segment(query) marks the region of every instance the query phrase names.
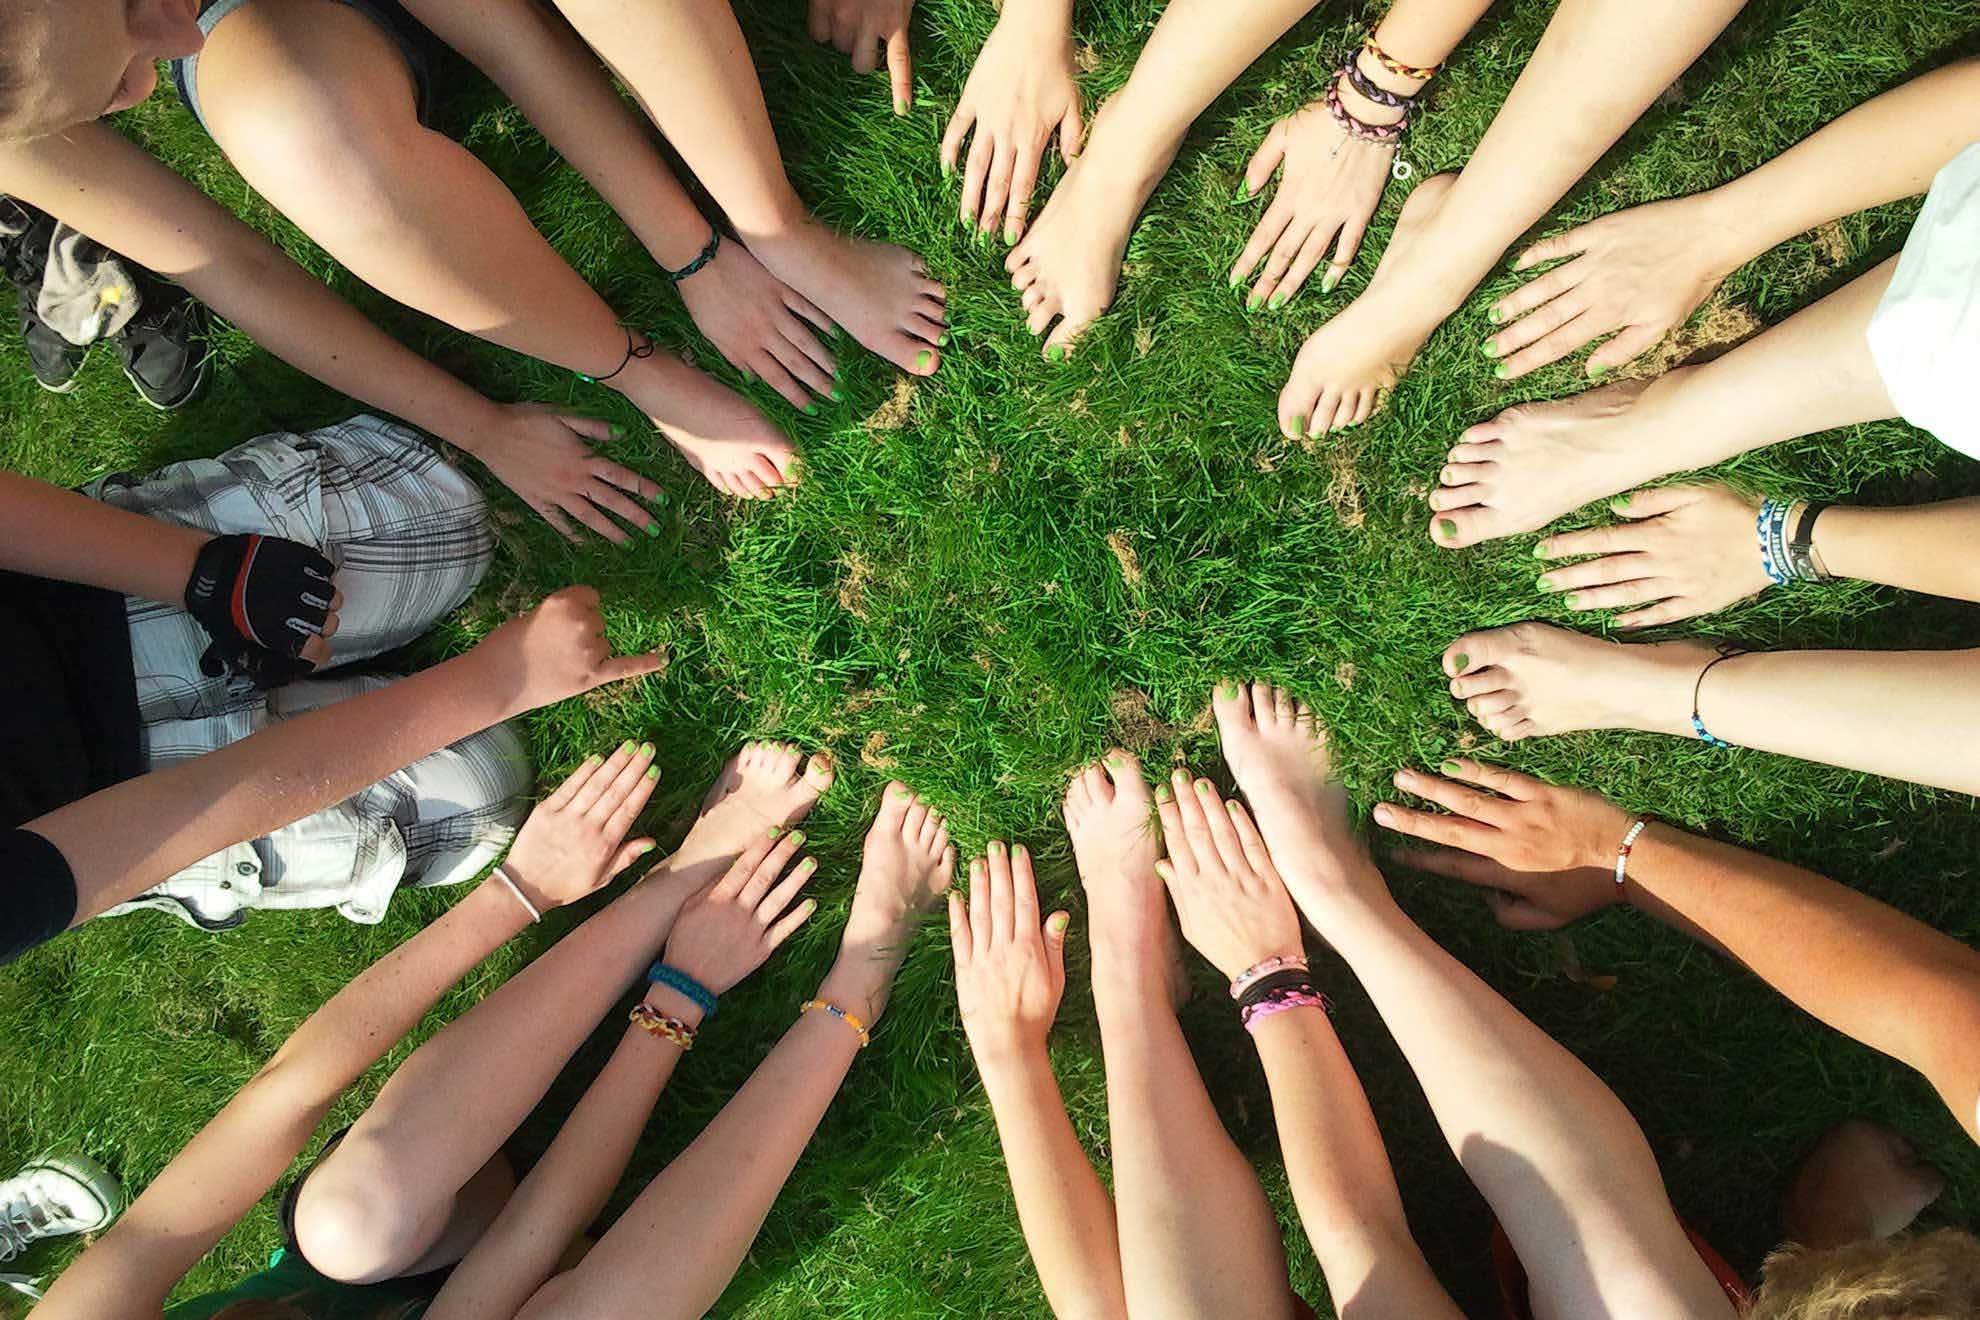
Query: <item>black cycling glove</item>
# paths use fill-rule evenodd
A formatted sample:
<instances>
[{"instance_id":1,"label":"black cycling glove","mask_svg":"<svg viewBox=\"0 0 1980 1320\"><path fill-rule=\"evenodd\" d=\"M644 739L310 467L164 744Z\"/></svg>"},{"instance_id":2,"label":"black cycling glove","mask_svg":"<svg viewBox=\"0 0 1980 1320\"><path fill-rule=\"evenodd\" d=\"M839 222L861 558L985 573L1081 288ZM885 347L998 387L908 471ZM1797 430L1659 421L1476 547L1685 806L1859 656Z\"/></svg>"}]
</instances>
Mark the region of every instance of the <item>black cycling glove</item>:
<instances>
[{"instance_id":1,"label":"black cycling glove","mask_svg":"<svg viewBox=\"0 0 1980 1320\"><path fill-rule=\"evenodd\" d=\"M313 671L314 663L299 658L303 647L323 630L333 594L331 561L308 545L259 533L216 536L201 548L185 592L186 609L205 629L213 641L199 661L202 672L212 678L226 672L250 678L258 687L271 688Z\"/></svg>"}]
</instances>

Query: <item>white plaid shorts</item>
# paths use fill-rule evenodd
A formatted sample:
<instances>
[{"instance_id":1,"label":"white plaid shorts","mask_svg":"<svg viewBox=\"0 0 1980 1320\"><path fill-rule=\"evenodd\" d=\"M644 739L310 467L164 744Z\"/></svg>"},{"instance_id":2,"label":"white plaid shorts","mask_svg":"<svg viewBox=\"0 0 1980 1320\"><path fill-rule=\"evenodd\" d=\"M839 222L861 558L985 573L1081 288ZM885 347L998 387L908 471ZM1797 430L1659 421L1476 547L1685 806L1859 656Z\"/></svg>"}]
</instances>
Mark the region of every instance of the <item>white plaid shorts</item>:
<instances>
[{"instance_id":1,"label":"white plaid shorts","mask_svg":"<svg viewBox=\"0 0 1980 1320\"><path fill-rule=\"evenodd\" d=\"M231 744L281 719L384 685L386 677L334 673L334 667L378 655L416 639L467 598L491 561L494 539L483 497L470 481L404 426L363 415L309 433L259 436L216 457L173 464L142 479L105 477L84 492L118 507L219 534L257 532L310 544L337 565L336 582L344 595L328 671L264 694L241 679L207 678L198 667L208 637L190 615L173 606L130 598L128 617L146 764L152 770ZM439 886L471 879L501 855L526 812L533 779L526 749L513 728L500 724L430 755L326 810L206 858L111 913L157 907L210 930L235 926L248 908L336 908L352 921L377 922L403 879Z\"/></svg>"}]
</instances>

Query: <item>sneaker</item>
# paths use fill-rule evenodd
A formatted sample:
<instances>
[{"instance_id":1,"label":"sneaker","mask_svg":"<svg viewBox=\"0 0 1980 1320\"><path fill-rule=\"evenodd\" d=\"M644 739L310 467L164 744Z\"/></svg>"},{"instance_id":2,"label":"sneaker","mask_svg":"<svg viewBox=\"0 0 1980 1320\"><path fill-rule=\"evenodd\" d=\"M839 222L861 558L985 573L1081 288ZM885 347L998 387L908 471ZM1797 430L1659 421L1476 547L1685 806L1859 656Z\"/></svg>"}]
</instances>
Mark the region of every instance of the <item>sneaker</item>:
<instances>
[{"instance_id":1,"label":"sneaker","mask_svg":"<svg viewBox=\"0 0 1980 1320\"><path fill-rule=\"evenodd\" d=\"M89 346L75 346L52 329L33 311L33 302L23 294L20 310L20 327L33 375L42 389L59 394L66 394L76 387L78 376L88 356Z\"/></svg>"},{"instance_id":2,"label":"sneaker","mask_svg":"<svg viewBox=\"0 0 1980 1320\"><path fill-rule=\"evenodd\" d=\"M88 346L76 347L47 325L36 312L42 277L55 226L53 218L25 207L11 198L0 198L9 226L21 231L0 239L0 267L16 288L21 331L35 378L42 388L55 393L71 392L88 353Z\"/></svg>"},{"instance_id":3,"label":"sneaker","mask_svg":"<svg viewBox=\"0 0 1980 1320\"><path fill-rule=\"evenodd\" d=\"M141 275L137 277L143 301L138 312L116 337L117 350L126 376L143 399L159 410L174 410L192 399L204 385L210 370L210 314L181 287Z\"/></svg>"},{"instance_id":4,"label":"sneaker","mask_svg":"<svg viewBox=\"0 0 1980 1320\"><path fill-rule=\"evenodd\" d=\"M121 1206L122 1190L114 1176L97 1163L83 1156L69 1155L33 1161L12 1178L0 1182L0 1264L15 1258L39 1239L95 1231L108 1225Z\"/></svg>"}]
</instances>

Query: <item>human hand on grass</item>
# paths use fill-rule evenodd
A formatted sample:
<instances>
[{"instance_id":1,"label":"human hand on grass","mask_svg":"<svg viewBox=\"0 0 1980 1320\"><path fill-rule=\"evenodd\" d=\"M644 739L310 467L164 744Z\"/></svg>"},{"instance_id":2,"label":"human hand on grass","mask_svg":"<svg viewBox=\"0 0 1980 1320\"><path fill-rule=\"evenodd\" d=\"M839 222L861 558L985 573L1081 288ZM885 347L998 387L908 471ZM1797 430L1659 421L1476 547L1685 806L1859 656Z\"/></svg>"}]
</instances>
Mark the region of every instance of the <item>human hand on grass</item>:
<instances>
[{"instance_id":1,"label":"human hand on grass","mask_svg":"<svg viewBox=\"0 0 1980 1320\"><path fill-rule=\"evenodd\" d=\"M1406 770L1393 777L1396 787L1446 808L1448 815L1379 802L1374 809L1375 822L1393 831L1445 846L1439 850L1401 849L1392 854L1408 866L1480 886L1497 921L1508 929L1553 930L1623 899L1613 877L1616 852L1636 817L1597 794L1551 784L1521 773L1468 760L1445 761L1442 777Z\"/></svg>"},{"instance_id":2,"label":"human hand on grass","mask_svg":"<svg viewBox=\"0 0 1980 1320\"><path fill-rule=\"evenodd\" d=\"M814 305L770 274L740 242L723 240L711 262L675 285L697 327L733 367L761 378L796 408L803 409L813 405L813 396L828 397L835 392L836 361L813 330L830 333L832 322Z\"/></svg>"},{"instance_id":3,"label":"human hand on grass","mask_svg":"<svg viewBox=\"0 0 1980 1320\"><path fill-rule=\"evenodd\" d=\"M663 652L617 656L605 636L605 624L595 588L574 585L551 594L533 609L498 626L467 655L479 682L506 704L512 714L520 714L613 682L654 672L663 662Z\"/></svg>"},{"instance_id":4,"label":"human hand on grass","mask_svg":"<svg viewBox=\"0 0 1980 1320\"><path fill-rule=\"evenodd\" d=\"M1273 956L1301 956L1303 944L1296 908L1250 815L1237 800L1223 801L1212 782L1176 769L1168 792L1156 795L1167 855L1155 868L1168 887L1184 938L1228 978L1234 979L1242 972Z\"/></svg>"},{"instance_id":5,"label":"human hand on grass","mask_svg":"<svg viewBox=\"0 0 1980 1320\"><path fill-rule=\"evenodd\" d=\"M656 845L651 837L625 838L658 784L658 768L653 765L654 745L627 741L608 756L591 755L533 810L517 834L503 865L509 876L539 910L571 903L597 890Z\"/></svg>"},{"instance_id":6,"label":"human hand on grass","mask_svg":"<svg viewBox=\"0 0 1980 1320\"><path fill-rule=\"evenodd\" d=\"M1637 606L1614 620L1620 628L1644 628L1708 614L1760 593L1771 583L1762 565L1755 527L1760 501L1715 482L1648 489L1616 497L1610 505L1626 522L1556 535L1540 541L1535 554L1548 559L1596 555L1577 564L1550 569L1537 579L1543 590L1568 592L1564 602L1575 611Z\"/></svg>"},{"instance_id":7,"label":"human hand on grass","mask_svg":"<svg viewBox=\"0 0 1980 1320\"><path fill-rule=\"evenodd\" d=\"M895 114L905 116L913 102L912 64L907 24L914 0L809 0L809 32L815 41L826 43L851 56L854 71L864 77L879 68L881 46L885 48Z\"/></svg>"},{"instance_id":8,"label":"human hand on grass","mask_svg":"<svg viewBox=\"0 0 1980 1320\"><path fill-rule=\"evenodd\" d=\"M1333 255L1321 284L1322 293L1331 293L1352 262L1390 176L1395 145L1352 138L1334 119L1323 102L1315 102L1274 125L1252 158L1245 177L1246 197L1256 197L1283 165L1279 187L1229 274L1233 288L1258 270L1246 306L1277 308L1296 295L1332 245Z\"/></svg>"},{"instance_id":9,"label":"human hand on grass","mask_svg":"<svg viewBox=\"0 0 1980 1320\"><path fill-rule=\"evenodd\" d=\"M1062 157L1068 165L1079 154L1084 138L1081 95L1075 78L1069 29L1015 4L1008 6L979 53L941 142L940 157L945 176L955 173L965 137L971 141L963 172L960 212L963 221L985 234L1000 230L1006 246L1021 239L1041 162L1056 132Z\"/></svg>"},{"instance_id":10,"label":"human hand on grass","mask_svg":"<svg viewBox=\"0 0 1980 1320\"><path fill-rule=\"evenodd\" d=\"M1500 329L1487 339L1487 355L1499 359L1506 378L1516 378L1565 357L1603 335L1615 335L1588 357L1586 372L1592 378L1634 359L1691 316L1745 255L1723 251L1718 241L1728 228L1702 213L1704 194L1632 207L1539 241L1521 253L1514 268L1523 271L1546 262L1572 257L1492 305L1489 316Z\"/></svg>"},{"instance_id":11,"label":"human hand on grass","mask_svg":"<svg viewBox=\"0 0 1980 1320\"><path fill-rule=\"evenodd\" d=\"M723 877L688 901L670 930L663 959L719 996L756 970L816 910L815 900L796 901L801 889L816 871L815 861L809 858L790 866L806 836L800 831L771 831L744 852Z\"/></svg>"},{"instance_id":12,"label":"human hand on grass","mask_svg":"<svg viewBox=\"0 0 1980 1320\"><path fill-rule=\"evenodd\" d=\"M660 487L629 469L594 453L586 442L613 439L616 429L601 420L529 404L497 405L495 421L463 445L503 483L570 542L583 541L580 525L616 544L626 545L632 537L608 515L614 514L639 531L658 531L653 515L638 502L659 499Z\"/></svg>"},{"instance_id":13,"label":"human hand on grass","mask_svg":"<svg viewBox=\"0 0 1980 1320\"><path fill-rule=\"evenodd\" d=\"M1031 856L1021 844L1007 849L1001 841L991 841L985 855L970 862L968 901L952 888L948 896L949 925L956 970L958 1004L965 1031L979 1065L1030 1050L1042 1050L1065 988L1064 945L1070 918L1066 911L1054 911L1041 925Z\"/></svg>"}]
</instances>

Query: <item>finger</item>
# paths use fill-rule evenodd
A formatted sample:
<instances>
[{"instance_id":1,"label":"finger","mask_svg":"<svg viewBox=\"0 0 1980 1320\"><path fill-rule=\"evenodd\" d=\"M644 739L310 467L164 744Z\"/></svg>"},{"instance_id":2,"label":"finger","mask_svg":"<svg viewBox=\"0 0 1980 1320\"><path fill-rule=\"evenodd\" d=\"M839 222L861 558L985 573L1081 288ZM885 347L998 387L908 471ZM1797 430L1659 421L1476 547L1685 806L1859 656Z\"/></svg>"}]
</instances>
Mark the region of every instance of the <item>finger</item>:
<instances>
[{"instance_id":1,"label":"finger","mask_svg":"<svg viewBox=\"0 0 1980 1320\"><path fill-rule=\"evenodd\" d=\"M877 23L869 21L861 25L854 38L850 53L854 72L861 76L869 75L880 67L882 47L886 37Z\"/></svg>"},{"instance_id":2,"label":"finger","mask_svg":"<svg viewBox=\"0 0 1980 1320\"><path fill-rule=\"evenodd\" d=\"M769 948L774 950L782 945L817 909L816 899L806 899L794 907L773 925L769 927L765 937Z\"/></svg>"},{"instance_id":3,"label":"finger","mask_svg":"<svg viewBox=\"0 0 1980 1320\"><path fill-rule=\"evenodd\" d=\"M1486 338L1481 347L1488 357L1506 358L1536 342L1586 311L1588 307L1587 299L1578 292L1569 291L1505 326L1496 330Z\"/></svg>"},{"instance_id":4,"label":"finger","mask_svg":"<svg viewBox=\"0 0 1980 1320\"><path fill-rule=\"evenodd\" d=\"M1543 931L1559 929L1567 923L1562 917L1519 895L1503 892L1493 891L1487 893L1486 900L1496 920L1506 929L1522 931Z\"/></svg>"},{"instance_id":5,"label":"finger","mask_svg":"<svg viewBox=\"0 0 1980 1320\"><path fill-rule=\"evenodd\" d=\"M1520 882L1524 879L1493 860L1468 852L1449 849L1395 849L1389 855L1395 862L1419 871L1442 876L1482 887L1500 889Z\"/></svg>"},{"instance_id":6,"label":"finger","mask_svg":"<svg viewBox=\"0 0 1980 1320\"><path fill-rule=\"evenodd\" d=\"M784 367L775 354L765 350L751 364L762 381L793 406L801 410L813 403L812 393Z\"/></svg>"},{"instance_id":7,"label":"finger","mask_svg":"<svg viewBox=\"0 0 1980 1320\"><path fill-rule=\"evenodd\" d=\"M1590 356L1584 368L1587 375L1592 379L1598 378L1636 358L1656 345L1670 327L1659 325L1632 325L1626 327L1595 350Z\"/></svg>"},{"instance_id":8,"label":"finger","mask_svg":"<svg viewBox=\"0 0 1980 1320\"><path fill-rule=\"evenodd\" d=\"M989 134L979 130L973 135L965 165L960 201L960 214L965 224L975 228L981 209L983 191L994 152L995 145Z\"/></svg>"},{"instance_id":9,"label":"finger","mask_svg":"<svg viewBox=\"0 0 1980 1320\"><path fill-rule=\"evenodd\" d=\"M732 892L741 906L753 910L759 906L764 896L793 861L805 838L802 831L793 830L782 834Z\"/></svg>"},{"instance_id":10,"label":"finger","mask_svg":"<svg viewBox=\"0 0 1980 1320\"><path fill-rule=\"evenodd\" d=\"M1523 251L1515 263L1515 270L1526 270L1543 263L1579 254L1588 248L1589 226L1582 225L1536 242Z\"/></svg>"},{"instance_id":11,"label":"finger","mask_svg":"<svg viewBox=\"0 0 1980 1320\"><path fill-rule=\"evenodd\" d=\"M1221 869L1221 859L1211 834L1207 813L1210 798L1214 793L1214 786L1204 779L1190 779L1185 787L1179 786L1177 793L1177 804L1181 817L1186 851L1191 853L1193 862L1198 869Z\"/></svg>"},{"instance_id":12,"label":"finger","mask_svg":"<svg viewBox=\"0 0 1980 1320\"><path fill-rule=\"evenodd\" d=\"M1640 578L1633 580L1601 585L1570 592L1563 597L1564 604L1571 609L1581 611L1636 606L1665 599L1677 592L1677 586L1664 579Z\"/></svg>"},{"instance_id":13,"label":"finger","mask_svg":"<svg viewBox=\"0 0 1980 1320\"><path fill-rule=\"evenodd\" d=\"M1247 197L1255 197L1269 182L1284 158L1286 136L1283 121L1267 133L1248 164L1244 178L1245 189Z\"/></svg>"},{"instance_id":14,"label":"finger","mask_svg":"<svg viewBox=\"0 0 1980 1320\"><path fill-rule=\"evenodd\" d=\"M1458 758L1443 762L1440 769L1445 776L1477 785L1517 801L1530 800L1552 786L1544 781L1523 773L1466 758Z\"/></svg>"},{"instance_id":15,"label":"finger","mask_svg":"<svg viewBox=\"0 0 1980 1320\"><path fill-rule=\"evenodd\" d=\"M947 905L953 959L959 971L968 969L973 957L972 937L965 899L960 892L953 888L947 893ZM972 862L971 869L974 877L976 863Z\"/></svg>"},{"instance_id":16,"label":"finger","mask_svg":"<svg viewBox=\"0 0 1980 1320\"><path fill-rule=\"evenodd\" d=\"M1365 235L1370 216L1364 215L1350 220L1343 224L1333 258L1329 265L1328 273L1323 279L1323 292L1332 292L1353 262Z\"/></svg>"},{"instance_id":17,"label":"finger","mask_svg":"<svg viewBox=\"0 0 1980 1320\"><path fill-rule=\"evenodd\" d=\"M999 143L993 156L981 209L979 227L982 232L991 233L1002 223L1009 204L1012 178L1015 168L1015 148L1007 141Z\"/></svg>"},{"instance_id":18,"label":"finger","mask_svg":"<svg viewBox=\"0 0 1980 1320\"><path fill-rule=\"evenodd\" d=\"M1170 782L1156 782L1154 790L1158 819L1163 831L1164 851L1172 854L1183 849L1181 816L1175 800L1176 794L1174 785L1187 779L1186 773L1178 769Z\"/></svg>"},{"instance_id":19,"label":"finger","mask_svg":"<svg viewBox=\"0 0 1980 1320\"><path fill-rule=\"evenodd\" d=\"M1495 826L1510 818L1505 801L1443 778L1405 769L1393 775L1394 785L1404 791L1442 806L1455 815Z\"/></svg>"},{"instance_id":20,"label":"finger","mask_svg":"<svg viewBox=\"0 0 1980 1320\"><path fill-rule=\"evenodd\" d=\"M814 41L821 43L828 42L832 36L832 23L828 6L821 0L813 0L809 7L807 27L809 34Z\"/></svg>"},{"instance_id":21,"label":"finger","mask_svg":"<svg viewBox=\"0 0 1980 1320\"><path fill-rule=\"evenodd\" d=\"M990 952L990 858L979 857L969 863L969 925L972 952L979 958Z\"/></svg>"},{"instance_id":22,"label":"finger","mask_svg":"<svg viewBox=\"0 0 1980 1320\"><path fill-rule=\"evenodd\" d=\"M558 412L553 415L569 429L580 436L596 442L604 442L615 438L616 429L613 424L604 419L576 413Z\"/></svg>"},{"instance_id":23,"label":"finger","mask_svg":"<svg viewBox=\"0 0 1980 1320\"><path fill-rule=\"evenodd\" d=\"M1561 266L1527 282L1492 305L1488 310L1488 320L1495 326L1511 325L1534 310L1549 303L1578 286L1585 272L1583 262Z\"/></svg>"},{"instance_id":24,"label":"finger","mask_svg":"<svg viewBox=\"0 0 1980 1320\"><path fill-rule=\"evenodd\" d=\"M654 651L621 656L611 656L604 660L594 672L595 686L648 675L658 670L667 662L666 650L662 648Z\"/></svg>"},{"instance_id":25,"label":"finger","mask_svg":"<svg viewBox=\"0 0 1980 1320\"><path fill-rule=\"evenodd\" d=\"M1616 496L1609 502L1613 511L1626 518L1637 520L1669 513L1697 502L1713 491L1728 489L1719 483L1687 483L1675 485L1645 489Z\"/></svg>"},{"instance_id":26,"label":"finger","mask_svg":"<svg viewBox=\"0 0 1980 1320\"><path fill-rule=\"evenodd\" d=\"M1376 804L1373 814L1377 823L1392 831L1428 841L1483 854L1492 846L1495 831L1474 821L1442 814L1421 811L1385 802Z\"/></svg>"},{"instance_id":27,"label":"finger","mask_svg":"<svg viewBox=\"0 0 1980 1320\"><path fill-rule=\"evenodd\" d=\"M1285 300L1277 295L1278 287L1314 230L1302 219L1295 217L1281 233L1268 258L1262 273L1246 302L1249 308L1265 302L1275 310Z\"/></svg>"},{"instance_id":28,"label":"finger","mask_svg":"<svg viewBox=\"0 0 1980 1320\"><path fill-rule=\"evenodd\" d=\"M1060 149L1064 163L1070 165L1078 156L1084 145L1085 127L1081 98L1075 89L1074 100L1059 124Z\"/></svg>"},{"instance_id":29,"label":"finger","mask_svg":"<svg viewBox=\"0 0 1980 1320\"><path fill-rule=\"evenodd\" d=\"M659 527L657 520L651 512L628 497L611 484L594 479L583 493L586 498L609 513L614 514L638 530L650 534L657 534Z\"/></svg>"},{"instance_id":30,"label":"finger","mask_svg":"<svg viewBox=\"0 0 1980 1320\"><path fill-rule=\"evenodd\" d=\"M1249 868L1242 844L1231 818L1231 808L1238 805L1233 801L1227 804L1212 786L1202 797L1210 838L1225 868L1235 874L1244 874Z\"/></svg>"},{"instance_id":31,"label":"finger","mask_svg":"<svg viewBox=\"0 0 1980 1320\"><path fill-rule=\"evenodd\" d=\"M1651 556L1640 553L1626 553L1605 556L1549 570L1536 580L1542 590L1560 592L1642 580L1650 575Z\"/></svg>"},{"instance_id":32,"label":"finger","mask_svg":"<svg viewBox=\"0 0 1980 1320\"><path fill-rule=\"evenodd\" d=\"M966 99L949 118L949 126L942 130L942 177L946 178L956 172L956 161L961 158L963 139L969 135L970 126L976 123L976 106Z\"/></svg>"},{"instance_id":33,"label":"finger","mask_svg":"<svg viewBox=\"0 0 1980 1320\"><path fill-rule=\"evenodd\" d=\"M1710 612L1711 607L1687 597L1675 596L1652 605L1617 616L1613 621L1618 628L1634 630L1657 626L1690 618Z\"/></svg>"},{"instance_id":34,"label":"finger","mask_svg":"<svg viewBox=\"0 0 1980 1320\"><path fill-rule=\"evenodd\" d=\"M905 24L887 36L886 50L892 88L894 110L897 115L907 115L913 102L912 62L909 36Z\"/></svg>"},{"instance_id":35,"label":"finger","mask_svg":"<svg viewBox=\"0 0 1980 1320\"><path fill-rule=\"evenodd\" d=\"M585 816L600 825L610 821L626 798L650 783L647 773L652 768L655 749L651 742L643 742L582 811ZM595 782L604 776L594 776Z\"/></svg>"},{"instance_id":36,"label":"finger","mask_svg":"<svg viewBox=\"0 0 1980 1320\"><path fill-rule=\"evenodd\" d=\"M992 943L999 945L1008 944L1014 936L1014 892L1008 852L1002 841L993 839L987 846L987 881Z\"/></svg>"},{"instance_id":37,"label":"finger","mask_svg":"<svg viewBox=\"0 0 1980 1320\"><path fill-rule=\"evenodd\" d=\"M1260 263L1276 244L1292 219L1292 207L1276 198L1259 221L1232 268L1229 278L1230 284L1234 286L1243 281Z\"/></svg>"},{"instance_id":38,"label":"finger","mask_svg":"<svg viewBox=\"0 0 1980 1320\"><path fill-rule=\"evenodd\" d=\"M1013 930L1026 936L1039 928L1039 913L1034 871L1028 849L1021 843L1011 849L1011 870L1013 885Z\"/></svg>"},{"instance_id":39,"label":"finger","mask_svg":"<svg viewBox=\"0 0 1980 1320\"><path fill-rule=\"evenodd\" d=\"M790 873L766 893L756 907L756 918L766 926L770 925L796 901L803 888L816 872L817 864L815 857L806 857L791 869Z\"/></svg>"},{"instance_id":40,"label":"finger","mask_svg":"<svg viewBox=\"0 0 1980 1320\"><path fill-rule=\"evenodd\" d=\"M1536 546L1536 557L1554 559L1596 555L1617 555L1642 553L1647 544L1642 531L1629 523L1608 525L1553 535L1542 539Z\"/></svg>"},{"instance_id":41,"label":"finger","mask_svg":"<svg viewBox=\"0 0 1980 1320\"><path fill-rule=\"evenodd\" d=\"M310 638L298 651L298 658L314 666L322 666L330 659L331 649L319 634Z\"/></svg>"},{"instance_id":42,"label":"finger","mask_svg":"<svg viewBox=\"0 0 1980 1320\"><path fill-rule=\"evenodd\" d=\"M624 871L657 847L657 842L649 836L625 841L617 851L609 868L609 874L615 876Z\"/></svg>"},{"instance_id":43,"label":"finger","mask_svg":"<svg viewBox=\"0 0 1980 1320\"><path fill-rule=\"evenodd\" d=\"M1496 374L1501 379L1515 379L1570 355L1598 336L1603 329L1592 315L1581 314L1574 317L1527 347L1503 360Z\"/></svg>"},{"instance_id":44,"label":"finger","mask_svg":"<svg viewBox=\"0 0 1980 1320\"><path fill-rule=\"evenodd\" d=\"M573 544L581 543L583 539L582 535L570 521L564 517L561 511L550 505L530 506L562 537Z\"/></svg>"},{"instance_id":45,"label":"finger","mask_svg":"<svg viewBox=\"0 0 1980 1320\"><path fill-rule=\"evenodd\" d=\"M833 387L832 377L809 358L794 344L781 337L776 337L769 346L770 353L784 369L808 387L809 393L821 396L829 396ZM808 411L815 411L815 403L807 396L797 406Z\"/></svg>"},{"instance_id":46,"label":"finger","mask_svg":"<svg viewBox=\"0 0 1980 1320\"><path fill-rule=\"evenodd\" d=\"M593 754L580 763L552 793L540 803L541 808L556 810L567 807L596 770L605 763L604 755Z\"/></svg>"},{"instance_id":47,"label":"finger","mask_svg":"<svg viewBox=\"0 0 1980 1320\"><path fill-rule=\"evenodd\" d=\"M629 542L630 535L580 494L574 494L561 501L559 506L565 513L613 544L623 545Z\"/></svg>"},{"instance_id":48,"label":"finger","mask_svg":"<svg viewBox=\"0 0 1980 1320\"><path fill-rule=\"evenodd\" d=\"M631 829L638 816L645 808L661 777L659 767L649 762L636 782L622 793L605 826L605 833L622 837Z\"/></svg>"},{"instance_id":49,"label":"finger","mask_svg":"<svg viewBox=\"0 0 1980 1320\"><path fill-rule=\"evenodd\" d=\"M602 767L595 771L573 795L566 805L568 810L577 815L585 815L616 780L620 772L638 756L641 745L630 739L624 741L608 755Z\"/></svg>"},{"instance_id":50,"label":"finger","mask_svg":"<svg viewBox=\"0 0 1980 1320\"><path fill-rule=\"evenodd\" d=\"M1325 226L1316 226L1309 234L1297 253L1280 285L1273 305L1281 305L1297 295L1325 255L1328 245L1328 234Z\"/></svg>"},{"instance_id":51,"label":"finger","mask_svg":"<svg viewBox=\"0 0 1980 1320\"><path fill-rule=\"evenodd\" d=\"M1063 990L1065 978L1064 949L1070 921L1070 913L1062 910L1049 915L1044 924L1043 935L1052 983L1055 989Z\"/></svg>"},{"instance_id":52,"label":"finger","mask_svg":"<svg viewBox=\"0 0 1980 1320\"><path fill-rule=\"evenodd\" d=\"M1251 816L1239 802L1231 801L1229 815L1244 857L1254 871L1261 875L1275 875L1276 870L1267 848Z\"/></svg>"},{"instance_id":53,"label":"finger","mask_svg":"<svg viewBox=\"0 0 1980 1320\"><path fill-rule=\"evenodd\" d=\"M1032 143L1024 146L1018 151L1011 180L1005 215L1003 237L1006 244L1014 244L1022 238L1029 202L1036 184L1044 148L1042 144Z\"/></svg>"},{"instance_id":54,"label":"finger","mask_svg":"<svg viewBox=\"0 0 1980 1320\"><path fill-rule=\"evenodd\" d=\"M795 290L786 288L783 295L785 304L791 311L815 328L819 334L832 335L836 328L830 317ZM785 329L785 336L799 344L809 357L827 371L836 374L836 362L830 351L813 336L808 335L802 326Z\"/></svg>"}]
</instances>

